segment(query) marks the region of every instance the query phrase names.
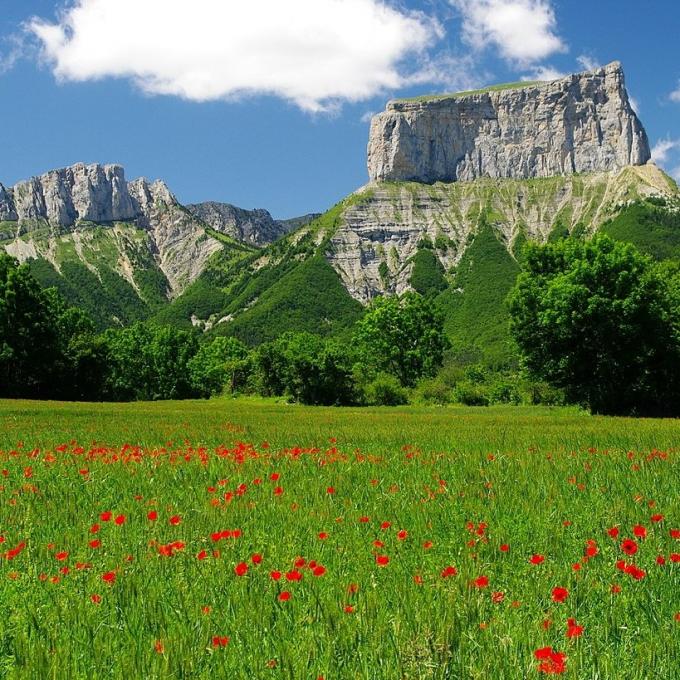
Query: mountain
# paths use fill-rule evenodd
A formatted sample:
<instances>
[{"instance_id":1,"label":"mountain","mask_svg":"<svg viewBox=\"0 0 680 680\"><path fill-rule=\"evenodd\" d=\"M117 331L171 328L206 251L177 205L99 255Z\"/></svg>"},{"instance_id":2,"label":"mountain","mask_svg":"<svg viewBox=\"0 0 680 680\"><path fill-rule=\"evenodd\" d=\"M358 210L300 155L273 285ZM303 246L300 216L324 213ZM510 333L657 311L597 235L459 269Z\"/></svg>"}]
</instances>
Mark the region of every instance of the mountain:
<instances>
[{"instance_id":1,"label":"mountain","mask_svg":"<svg viewBox=\"0 0 680 680\"><path fill-rule=\"evenodd\" d=\"M318 219L240 262L236 269L209 274L222 293L221 301L199 322L211 332L234 334L254 345L293 327L323 333L343 333L372 298L416 289L435 298L446 316L447 331L461 352L500 357L507 354L507 314L503 303L518 271L522 245L529 240L543 242L568 235L587 237L601 229L659 255L680 257L680 192L676 183L649 161L649 146L643 126L630 106L621 65L616 64L549 83L527 83L497 86L486 91L388 103L387 110L373 119L368 147L368 169L373 180ZM188 305L173 316L174 302L168 317L186 324ZM205 286L205 276L194 285Z\"/></svg>"},{"instance_id":2,"label":"mountain","mask_svg":"<svg viewBox=\"0 0 680 680\"><path fill-rule=\"evenodd\" d=\"M71 302L87 309L101 326L124 324L150 316L178 296L202 274L211 260L236 261L254 251L255 246L270 242L296 225L274 221L266 211L244 211L229 205L234 220L205 220L181 205L163 181L149 182L143 178L127 182L122 166L77 164L70 167L52 171L7 189L0 184L0 244L6 252L29 264L35 276L45 285L55 285Z\"/></svg>"},{"instance_id":3,"label":"mountain","mask_svg":"<svg viewBox=\"0 0 680 680\"><path fill-rule=\"evenodd\" d=\"M246 211L221 202L182 206L162 182L126 181L119 166L79 166L51 173L0 192L0 245L29 264L44 285L56 285L71 299L94 313L101 325L150 317L161 323L198 328L207 333L234 335L253 345L294 329L345 337L372 298L414 289L433 298L444 314L447 331L461 357L502 362L510 355L505 299L520 268L523 244L568 236L587 238L599 230L634 244L659 259L680 259L680 188L651 162L646 132L629 103L621 64L615 64L552 82L499 85L483 91L395 101L373 119L368 146L369 183L320 216L308 216L292 222L277 221L265 210Z\"/></svg>"},{"instance_id":4,"label":"mountain","mask_svg":"<svg viewBox=\"0 0 680 680\"><path fill-rule=\"evenodd\" d=\"M198 204L190 204L186 205L187 210L194 216L218 232L226 234L239 241L257 246L262 246L273 242L288 233L310 222L320 215L312 214L287 220L275 220L267 210L262 209L246 210L227 203L207 202Z\"/></svg>"}]
</instances>

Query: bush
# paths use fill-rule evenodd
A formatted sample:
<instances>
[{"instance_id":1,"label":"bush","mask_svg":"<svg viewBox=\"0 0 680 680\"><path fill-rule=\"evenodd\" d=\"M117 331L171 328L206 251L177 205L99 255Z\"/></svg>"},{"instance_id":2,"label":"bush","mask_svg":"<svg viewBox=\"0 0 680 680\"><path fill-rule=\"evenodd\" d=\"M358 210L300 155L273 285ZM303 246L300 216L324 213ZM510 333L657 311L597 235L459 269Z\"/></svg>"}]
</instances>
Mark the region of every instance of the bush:
<instances>
[{"instance_id":1,"label":"bush","mask_svg":"<svg viewBox=\"0 0 680 680\"><path fill-rule=\"evenodd\" d=\"M365 394L367 405L386 406L396 406L408 404L408 391L402 387L398 379L392 375L385 373L379 373L365 388Z\"/></svg>"},{"instance_id":2,"label":"bush","mask_svg":"<svg viewBox=\"0 0 680 680\"><path fill-rule=\"evenodd\" d=\"M457 384L453 392L454 401L469 406L489 406L490 400L487 391L484 387L466 379Z\"/></svg>"}]
</instances>

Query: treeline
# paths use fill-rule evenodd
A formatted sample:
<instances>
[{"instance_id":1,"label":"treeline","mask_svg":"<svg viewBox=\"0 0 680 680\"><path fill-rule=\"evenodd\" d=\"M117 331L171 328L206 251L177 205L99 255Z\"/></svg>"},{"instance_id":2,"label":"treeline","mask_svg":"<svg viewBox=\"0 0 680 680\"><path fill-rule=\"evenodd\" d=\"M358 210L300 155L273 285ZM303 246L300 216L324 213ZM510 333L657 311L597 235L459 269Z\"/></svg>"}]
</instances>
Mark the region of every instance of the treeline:
<instances>
[{"instance_id":1,"label":"treeline","mask_svg":"<svg viewBox=\"0 0 680 680\"><path fill-rule=\"evenodd\" d=\"M443 320L430 302L416 294L378 300L357 325L351 344L306 333L285 333L278 339L251 349L233 337L202 338L199 332L141 322L125 328L96 332L94 324L82 310L67 305L55 289L43 289L32 277L28 268L4 254L0 256L0 393L1 397L95 401L122 401L200 398L226 393L245 393L286 397L307 404L340 405L376 403L385 404L406 403L408 390L421 379L433 376L441 365L448 345L443 329Z\"/></svg>"},{"instance_id":2,"label":"treeline","mask_svg":"<svg viewBox=\"0 0 680 680\"><path fill-rule=\"evenodd\" d=\"M376 299L356 324L349 342L308 333L285 332L277 339L251 349L233 337L205 337L197 332L143 323L98 334L84 311L67 306L54 289L42 289L24 266L0 254L0 396L78 400L151 400L207 397L228 393L284 397L300 403L326 405L396 405L408 403L488 405L493 403L576 404L602 414L657 416L680 416L680 272L677 263L655 261L630 246L599 235L588 241L569 239L545 245L528 244L523 253L522 270L508 301L515 359L503 368L471 365L456 359L444 332L443 319L432 300L417 293Z\"/></svg>"}]
</instances>

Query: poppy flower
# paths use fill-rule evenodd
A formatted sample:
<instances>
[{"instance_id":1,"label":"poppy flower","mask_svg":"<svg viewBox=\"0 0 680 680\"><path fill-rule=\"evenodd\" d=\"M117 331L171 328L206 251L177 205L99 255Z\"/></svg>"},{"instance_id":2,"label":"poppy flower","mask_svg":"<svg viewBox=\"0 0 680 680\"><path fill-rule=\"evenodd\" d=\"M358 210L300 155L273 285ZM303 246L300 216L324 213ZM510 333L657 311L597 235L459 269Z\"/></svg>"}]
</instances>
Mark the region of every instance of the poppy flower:
<instances>
[{"instance_id":1,"label":"poppy flower","mask_svg":"<svg viewBox=\"0 0 680 680\"><path fill-rule=\"evenodd\" d=\"M261 554L257 553L252 555L251 560L254 564L258 565L262 563L263 558Z\"/></svg>"},{"instance_id":2,"label":"poppy flower","mask_svg":"<svg viewBox=\"0 0 680 680\"><path fill-rule=\"evenodd\" d=\"M620 532L618 527L613 527L609 529L608 528L607 532L610 537L614 539L618 537Z\"/></svg>"},{"instance_id":3,"label":"poppy flower","mask_svg":"<svg viewBox=\"0 0 680 680\"><path fill-rule=\"evenodd\" d=\"M428 540L423 543L423 548L426 550L428 550L432 548L433 546L433 542Z\"/></svg>"},{"instance_id":4,"label":"poppy flower","mask_svg":"<svg viewBox=\"0 0 680 680\"><path fill-rule=\"evenodd\" d=\"M173 515L175 516L170 517L169 521L170 525L175 526L179 525L181 522L181 517L177 515Z\"/></svg>"},{"instance_id":5,"label":"poppy flower","mask_svg":"<svg viewBox=\"0 0 680 680\"><path fill-rule=\"evenodd\" d=\"M670 536L675 539L680 539L680 529L671 529L670 532Z\"/></svg>"},{"instance_id":6,"label":"poppy flower","mask_svg":"<svg viewBox=\"0 0 680 680\"><path fill-rule=\"evenodd\" d=\"M377 565L382 567L386 566L389 562L390 561L388 556L384 555L377 555L375 559Z\"/></svg>"},{"instance_id":7,"label":"poppy flower","mask_svg":"<svg viewBox=\"0 0 680 680\"><path fill-rule=\"evenodd\" d=\"M390 528L391 526L391 522L387 521L385 521L381 523L380 527L382 530L386 530Z\"/></svg>"},{"instance_id":8,"label":"poppy flower","mask_svg":"<svg viewBox=\"0 0 680 680\"><path fill-rule=\"evenodd\" d=\"M510 548L511 547L507 544L502 544L499 549L500 549L501 552L508 552Z\"/></svg>"},{"instance_id":9,"label":"poppy flower","mask_svg":"<svg viewBox=\"0 0 680 680\"><path fill-rule=\"evenodd\" d=\"M206 550L201 550L197 555L197 559L201 561L206 559L208 554Z\"/></svg>"},{"instance_id":10,"label":"poppy flower","mask_svg":"<svg viewBox=\"0 0 680 680\"><path fill-rule=\"evenodd\" d=\"M100 595L96 594L92 594L90 598L91 601L95 604L100 604L102 599Z\"/></svg>"},{"instance_id":11,"label":"poppy flower","mask_svg":"<svg viewBox=\"0 0 680 680\"><path fill-rule=\"evenodd\" d=\"M328 533L324 532L320 532L318 535L318 537L320 540L324 540L328 538Z\"/></svg>"},{"instance_id":12,"label":"poppy flower","mask_svg":"<svg viewBox=\"0 0 680 680\"><path fill-rule=\"evenodd\" d=\"M214 648L225 647L229 644L229 638L225 636L213 636L212 641L212 645Z\"/></svg>"},{"instance_id":13,"label":"poppy flower","mask_svg":"<svg viewBox=\"0 0 680 680\"><path fill-rule=\"evenodd\" d=\"M504 601L505 595L503 592L499 591L492 593L491 599L494 604L499 604Z\"/></svg>"},{"instance_id":14,"label":"poppy flower","mask_svg":"<svg viewBox=\"0 0 680 680\"><path fill-rule=\"evenodd\" d=\"M286 579L290 582L297 582L301 581L303 577L302 573L295 569L286 573Z\"/></svg>"},{"instance_id":15,"label":"poppy flower","mask_svg":"<svg viewBox=\"0 0 680 680\"><path fill-rule=\"evenodd\" d=\"M126 519L125 515L120 515L116 516L115 520L114 518L114 523L119 526L123 525L125 523Z\"/></svg>"},{"instance_id":16,"label":"poppy flower","mask_svg":"<svg viewBox=\"0 0 680 680\"><path fill-rule=\"evenodd\" d=\"M116 579L116 575L114 571L110 571L105 573L102 575L102 580L105 582L110 583L114 583Z\"/></svg>"},{"instance_id":17,"label":"poppy flower","mask_svg":"<svg viewBox=\"0 0 680 680\"><path fill-rule=\"evenodd\" d=\"M335 493L335 488L331 486L328 486L326 490L329 495L331 495Z\"/></svg>"},{"instance_id":18,"label":"poppy flower","mask_svg":"<svg viewBox=\"0 0 680 680\"><path fill-rule=\"evenodd\" d=\"M635 536L639 538L644 539L647 537L647 530L644 526L640 525L637 525L633 527L633 532Z\"/></svg>"},{"instance_id":19,"label":"poppy flower","mask_svg":"<svg viewBox=\"0 0 680 680\"><path fill-rule=\"evenodd\" d=\"M566 655L563 653L554 651L550 646L536 650L534 653L535 658L541 662L538 667L538 671L545 674L560 674L566 672Z\"/></svg>"},{"instance_id":20,"label":"poppy flower","mask_svg":"<svg viewBox=\"0 0 680 680\"><path fill-rule=\"evenodd\" d=\"M112 512L110 511L106 511L100 514L100 520L104 522L108 522L111 521L112 517Z\"/></svg>"},{"instance_id":21,"label":"poppy flower","mask_svg":"<svg viewBox=\"0 0 680 680\"><path fill-rule=\"evenodd\" d=\"M150 521L156 521L158 517L158 515L157 511L153 510L147 514L147 519Z\"/></svg>"},{"instance_id":22,"label":"poppy flower","mask_svg":"<svg viewBox=\"0 0 680 680\"><path fill-rule=\"evenodd\" d=\"M662 514L655 514L650 517L650 520L655 523L658 523L663 521L664 517Z\"/></svg>"},{"instance_id":23,"label":"poppy flower","mask_svg":"<svg viewBox=\"0 0 680 680\"><path fill-rule=\"evenodd\" d=\"M89 542L89 546L94 549L99 548L101 545L101 541L98 539L94 539Z\"/></svg>"},{"instance_id":24,"label":"poppy flower","mask_svg":"<svg viewBox=\"0 0 680 680\"><path fill-rule=\"evenodd\" d=\"M484 588L488 587L489 583L489 579L488 576L483 575L478 577L474 580L474 586L477 588Z\"/></svg>"},{"instance_id":25,"label":"poppy flower","mask_svg":"<svg viewBox=\"0 0 680 680\"><path fill-rule=\"evenodd\" d=\"M247 574L248 570L248 565L244 562L240 562L242 563L237 564L234 569L234 573L238 576L244 576Z\"/></svg>"},{"instance_id":26,"label":"poppy flower","mask_svg":"<svg viewBox=\"0 0 680 680\"><path fill-rule=\"evenodd\" d=\"M318 577L322 576L326 573L326 569L323 565L318 565L314 567L312 572L314 576Z\"/></svg>"},{"instance_id":27,"label":"poppy flower","mask_svg":"<svg viewBox=\"0 0 680 680\"><path fill-rule=\"evenodd\" d=\"M288 591L282 591L278 596L279 601L286 601L290 600L292 594Z\"/></svg>"},{"instance_id":28,"label":"poppy flower","mask_svg":"<svg viewBox=\"0 0 680 680\"><path fill-rule=\"evenodd\" d=\"M569 618L567 622L567 630L566 634L567 638L572 638L581 636L584 630L584 626L578 626L574 618Z\"/></svg>"},{"instance_id":29,"label":"poppy flower","mask_svg":"<svg viewBox=\"0 0 680 680\"><path fill-rule=\"evenodd\" d=\"M539 554L535 554L530 558L530 562L535 565L537 565L541 564L545 561L545 557Z\"/></svg>"},{"instance_id":30,"label":"poppy flower","mask_svg":"<svg viewBox=\"0 0 680 680\"><path fill-rule=\"evenodd\" d=\"M448 565L444 568L441 573L441 577L443 578L447 578L458 575L457 574L457 569L453 566Z\"/></svg>"},{"instance_id":31,"label":"poppy flower","mask_svg":"<svg viewBox=\"0 0 680 680\"><path fill-rule=\"evenodd\" d=\"M552 591L552 598L554 602L561 603L565 602L569 594L567 589L562 587L555 587Z\"/></svg>"},{"instance_id":32,"label":"poppy flower","mask_svg":"<svg viewBox=\"0 0 680 680\"><path fill-rule=\"evenodd\" d=\"M355 610L355 608L354 607L350 605L346 605L343 610L344 612L345 613L350 614L354 612Z\"/></svg>"},{"instance_id":33,"label":"poppy flower","mask_svg":"<svg viewBox=\"0 0 680 680\"><path fill-rule=\"evenodd\" d=\"M626 554L630 556L635 555L638 550L638 545L634 540L627 538L622 542L620 546L622 551Z\"/></svg>"},{"instance_id":34,"label":"poppy flower","mask_svg":"<svg viewBox=\"0 0 680 680\"><path fill-rule=\"evenodd\" d=\"M408 535L408 532L405 530L400 530L397 534L397 538L402 541L406 539Z\"/></svg>"},{"instance_id":35,"label":"poppy flower","mask_svg":"<svg viewBox=\"0 0 680 680\"><path fill-rule=\"evenodd\" d=\"M283 493L284 492L282 487L281 486L277 486L274 490L273 492L275 496L281 496Z\"/></svg>"},{"instance_id":36,"label":"poppy flower","mask_svg":"<svg viewBox=\"0 0 680 680\"><path fill-rule=\"evenodd\" d=\"M281 580L280 579L283 574L279 571L271 571L270 573L270 577L275 581Z\"/></svg>"},{"instance_id":37,"label":"poppy flower","mask_svg":"<svg viewBox=\"0 0 680 680\"><path fill-rule=\"evenodd\" d=\"M68 557L69 553L64 551L55 554L55 556L56 560L61 561L65 561Z\"/></svg>"}]
</instances>

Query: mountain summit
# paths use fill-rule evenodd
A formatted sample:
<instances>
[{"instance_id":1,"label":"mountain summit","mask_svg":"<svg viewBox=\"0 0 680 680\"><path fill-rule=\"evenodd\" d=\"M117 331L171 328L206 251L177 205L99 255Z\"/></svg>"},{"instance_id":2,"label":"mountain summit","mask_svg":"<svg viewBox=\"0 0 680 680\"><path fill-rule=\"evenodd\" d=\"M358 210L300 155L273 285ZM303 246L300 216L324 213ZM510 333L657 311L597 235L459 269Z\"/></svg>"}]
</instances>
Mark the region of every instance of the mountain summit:
<instances>
[{"instance_id":1,"label":"mountain summit","mask_svg":"<svg viewBox=\"0 0 680 680\"><path fill-rule=\"evenodd\" d=\"M621 63L615 62L602 68L545 83L520 83L494 86L481 91L390 101L385 112L373 117L368 148L368 170L372 180L416 181L426 183L493 178L527 179L590 172L608 172L645 164L651 157L647 135L629 101Z\"/></svg>"}]
</instances>

